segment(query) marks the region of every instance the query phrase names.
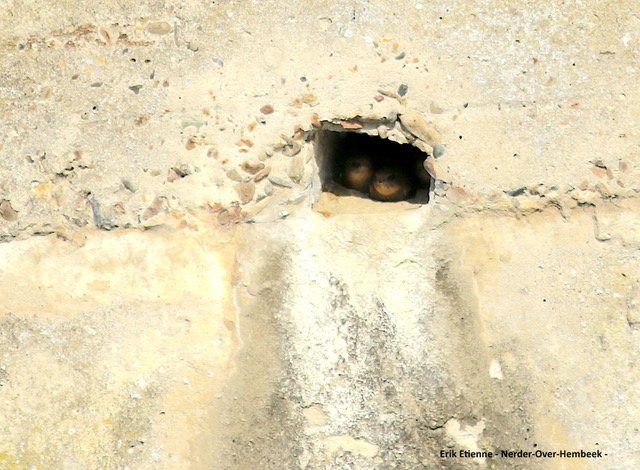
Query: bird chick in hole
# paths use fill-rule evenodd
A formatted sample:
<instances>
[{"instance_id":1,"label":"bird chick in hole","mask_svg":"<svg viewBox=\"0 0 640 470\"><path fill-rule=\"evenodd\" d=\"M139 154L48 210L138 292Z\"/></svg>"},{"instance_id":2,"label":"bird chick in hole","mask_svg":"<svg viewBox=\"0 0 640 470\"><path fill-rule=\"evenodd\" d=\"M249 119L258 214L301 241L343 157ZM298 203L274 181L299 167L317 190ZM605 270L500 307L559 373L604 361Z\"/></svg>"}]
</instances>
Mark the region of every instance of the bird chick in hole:
<instances>
[{"instance_id":1,"label":"bird chick in hole","mask_svg":"<svg viewBox=\"0 0 640 470\"><path fill-rule=\"evenodd\" d=\"M424 165L426 155L418 154L414 151L402 149L400 150L383 147L364 150L355 150L349 153L347 157L339 163L338 181L345 187L367 195L374 200L386 202L396 202L405 200L415 196L418 191L429 189L431 177Z\"/></svg>"},{"instance_id":2,"label":"bird chick in hole","mask_svg":"<svg viewBox=\"0 0 640 470\"><path fill-rule=\"evenodd\" d=\"M403 171L400 167L383 167L376 171L371 181L369 188L369 194L372 199L380 201L391 202L403 201L408 198L413 191L413 186L409 177Z\"/></svg>"},{"instance_id":3,"label":"bird chick in hole","mask_svg":"<svg viewBox=\"0 0 640 470\"><path fill-rule=\"evenodd\" d=\"M368 155L362 154L358 154L349 157L345 160L342 174L342 178L344 186L350 189L354 189L361 192L368 193L371 180L374 174L374 166L372 160Z\"/></svg>"}]
</instances>

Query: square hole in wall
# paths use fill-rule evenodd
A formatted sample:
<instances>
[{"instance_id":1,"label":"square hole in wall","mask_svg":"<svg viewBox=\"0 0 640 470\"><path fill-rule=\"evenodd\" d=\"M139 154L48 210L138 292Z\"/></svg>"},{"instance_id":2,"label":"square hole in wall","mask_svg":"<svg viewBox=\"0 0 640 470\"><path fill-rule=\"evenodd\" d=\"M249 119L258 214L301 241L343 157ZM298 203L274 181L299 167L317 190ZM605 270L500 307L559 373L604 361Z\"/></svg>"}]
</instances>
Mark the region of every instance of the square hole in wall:
<instances>
[{"instance_id":1,"label":"square hole in wall","mask_svg":"<svg viewBox=\"0 0 640 470\"><path fill-rule=\"evenodd\" d=\"M408 143L402 144L373 135L350 131L322 130L316 131L315 142L315 154L318 167L322 191L331 193L337 196L353 196L365 198L382 203L405 201L416 204L425 204L429 202L430 192L433 186L432 178L424 167L424 162L428 155L418 148Z\"/></svg>"}]
</instances>

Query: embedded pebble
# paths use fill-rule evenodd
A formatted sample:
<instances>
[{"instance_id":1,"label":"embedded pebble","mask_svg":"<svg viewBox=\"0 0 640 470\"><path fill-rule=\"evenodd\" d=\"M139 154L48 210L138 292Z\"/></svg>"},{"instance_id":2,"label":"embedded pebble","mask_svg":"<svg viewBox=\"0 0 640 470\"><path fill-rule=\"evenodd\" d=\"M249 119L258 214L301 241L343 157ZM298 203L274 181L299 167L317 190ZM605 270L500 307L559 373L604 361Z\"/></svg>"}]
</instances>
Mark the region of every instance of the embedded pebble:
<instances>
[{"instance_id":1,"label":"embedded pebble","mask_svg":"<svg viewBox=\"0 0 640 470\"><path fill-rule=\"evenodd\" d=\"M193 137L189 137L185 145L186 150L190 150L188 151L195 149L199 142L197 141L199 140Z\"/></svg>"},{"instance_id":2,"label":"embedded pebble","mask_svg":"<svg viewBox=\"0 0 640 470\"><path fill-rule=\"evenodd\" d=\"M165 198L159 197L155 197L151 204L147 207L143 214L143 220L146 220L158 214L163 208L166 202Z\"/></svg>"},{"instance_id":3,"label":"embedded pebble","mask_svg":"<svg viewBox=\"0 0 640 470\"><path fill-rule=\"evenodd\" d=\"M147 25L147 31L152 34L159 35L163 35L168 34L172 32L172 28L170 24L164 21L160 21L156 22L152 22Z\"/></svg>"},{"instance_id":4,"label":"embedded pebble","mask_svg":"<svg viewBox=\"0 0 640 470\"><path fill-rule=\"evenodd\" d=\"M168 171L167 181L172 182L178 179L183 178L195 172L199 171L199 167L193 167L192 165L184 164L178 165L180 166L170 168Z\"/></svg>"},{"instance_id":5,"label":"embedded pebble","mask_svg":"<svg viewBox=\"0 0 640 470\"><path fill-rule=\"evenodd\" d=\"M398 89L397 94L402 97L406 95L408 90L408 86L405 84L401 84Z\"/></svg>"},{"instance_id":6,"label":"embedded pebble","mask_svg":"<svg viewBox=\"0 0 640 470\"><path fill-rule=\"evenodd\" d=\"M266 166L264 168L257 173L254 177L254 182L258 182L262 180L270 174L271 168L272 167Z\"/></svg>"},{"instance_id":7,"label":"embedded pebble","mask_svg":"<svg viewBox=\"0 0 640 470\"><path fill-rule=\"evenodd\" d=\"M219 224L222 225L226 225L230 223L231 221L231 215L227 209L223 209L218 213L217 218Z\"/></svg>"},{"instance_id":8,"label":"embedded pebble","mask_svg":"<svg viewBox=\"0 0 640 470\"><path fill-rule=\"evenodd\" d=\"M595 188L600 194L603 198L610 198L614 195L613 194L608 185L603 183L596 183Z\"/></svg>"},{"instance_id":9,"label":"embedded pebble","mask_svg":"<svg viewBox=\"0 0 640 470\"><path fill-rule=\"evenodd\" d=\"M274 112L274 109L272 105L271 105L268 104L261 107L260 110L261 113L266 115L270 114Z\"/></svg>"},{"instance_id":10,"label":"embedded pebble","mask_svg":"<svg viewBox=\"0 0 640 470\"><path fill-rule=\"evenodd\" d=\"M268 175L268 180L273 184L284 187L291 188L295 185L292 182L285 179L277 176L275 175Z\"/></svg>"},{"instance_id":11,"label":"embedded pebble","mask_svg":"<svg viewBox=\"0 0 640 470\"><path fill-rule=\"evenodd\" d=\"M303 160L301 156L297 156L292 159L288 171L288 176L296 183L300 182L304 175L304 164Z\"/></svg>"},{"instance_id":12,"label":"embedded pebble","mask_svg":"<svg viewBox=\"0 0 640 470\"><path fill-rule=\"evenodd\" d=\"M0 203L0 216L5 220L9 221L9 222L17 220L18 216L18 212L13 209L9 200L3 199Z\"/></svg>"},{"instance_id":13,"label":"embedded pebble","mask_svg":"<svg viewBox=\"0 0 640 470\"><path fill-rule=\"evenodd\" d=\"M234 168L226 172L226 176L230 179L237 182L244 182L245 178Z\"/></svg>"},{"instance_id":14,"label":"embedded pebble","mask_svg":"<svg viewBox=\"0 0 640 470\"><path fill-rule=\"evenodd\" d=\"M94 223L97 228L102 230L109 231L117 227L113 219L113 215L108 210L106 214L104 214L98 201L94 199L90 199L89 201L93 214L93 219Z\"/></svg>"},{"instance_id":15,"label":"embedded pebble","mask_svg":"<svg viewBox=\"0 0 640 470\"><path fill-rule=\"evenodd\" d=\"M301 98L303 103L310 105L315 104L318 100L316 96L314 94L310 93L305 93Z\"/></svg>"},{"instance_id":16,"label":"embedded pebble","mask_svg":"<svg viewBox=\"0 0 640 470\"><path fill-rule=\"evenodd\" d=\"M434 193L439 197L445 197L447 191L449 187L449 185L443 181L439 180L435 180L435 186Z\"/></svg>"},{"instance_id":17,"label":"embedded pebble","mask_svg":"<svg viewBox=\"0 0 640 470\"><path fill-rule=\"evenodd\" d=\"M436 104L432 102L430 105L430 112L434 114L442 114L444 111L444 109Z\"/></svg>"},{"instance_id":18,"label":"embedded pebble","mask_svg":"<svg viewBox=\"0 0 640 470\"><path fill-rule=\"evenodd\" d=\"M591 205L595 206L595 204L599 197L594 191L586 190L581 190L578 189L571 191L570 195L578 204L585 205Z\"/></svg>"},{"instance_id":19,"label":"embedded pebble","mask_svg":"<svg viewBox=\"0 0 640 470\"><path fill-rule=\"evenodd\" d=\"M237 205L227 208L223 209L218 213L217 217L219 225L227 225L232 223L236 223L243 219L245 214L243 213Z\"/></svg>"},{"instance_id":20,"label":"embedded pebble","mask_svg":"<svg viewBox=\"0 0 640 470\"><path fill-rule=\"evenodd\" d=\"M404 144L408 143L407 133L403 131L401 126L399 122L396 122L394 128L388 130L388 134L387 139L391 140L400 144Z\"/></svg>"},{"instance_id":21,"label":"embedded pebble","mask_svg":"<svg viewBox=\"0 0 640 470\"><path fill-rule=\"evenodd\" d=\"M267 183L264 188L263 191L266 196L268 196L272 195L274 191L274 187L271 184Z\"/></svg>"},{"instance_id":22,"label":"embedded pebble","mask_svg":"<svg viewBox=\"0 0 640 470\"><path fill-rule=\"evenodd\" d=\"M441 144L438 144L433 147L433 154L435 158L439 158L444 155L445 151L445 147Z\"/></svg>"},{"instance_id":23,"label":"embedded pebble","mask_svg":"<svg viewBox=\"0 0 640 470\"><path fill-rule=\"evenodd\" d=\"M420 139L416 139L412 142L415 147L416 147L428 155L432 155L433 153L433 148Z\"/></svg>"},{"instance_id":24,"label":"embedded pebble","mask_svg":"<svg viewBox=\"0 0 640 470\"><path fill-rule=\"evenodd\" d=\"M468 200L470 196L463 188L459 187L450 187L450 189L446 192L446 196L448 200L455 204L462 203ZM513 201L518 202L514 198Z\"/></svg>"},{"instance_id":25,"label":"embedded pebble","mask_svg":"<svg viewBox=\"0 0 640 470\"><path fill-rule=\"evenodd\" d=\"M512 197L517 197L524 194L526 191L526 187L522 186L524 187L520 187L513 190L506 191L506 194Z\"/></svg>"},{"instance_id":26,"label":"embedded pebble","mask_svg":"<svg viewBox=\"0 0 640 470\"><path fill-rule=\"evenodd\" d=\"M213 158L217 159L219 155L219 151L214 147L210 147L207 152L207 157L209 158Z\"/></svg>"},{"instance_id":27,"label":"embedded pebble","mask_svg":"<svg viewBox=\"0 0 640 470\"><path fill-rule=\"evenodd\" d=\"M131 192L134 193L137 191L137 187L129 180L127 179L123 179L121 180L124 187Z\"/></svg>"},{"instance_id":28,"label":"embedded pebble","mask_svg":"<svg viewBox=\"0 0 640 470\"><path fill-rule=\"evenodd\" d=\"M255 184L252 182L240 182L234 186L234 188L239 197L242 204L246 204L252 201L255 194Z\"/></svg>"},{"instance_id":29,"label":"embedded pebble","mask_svg":"<svg viewBox=\"0 0 640 470\"><path fill-rule=\"evenodd\" d=\"M404 104L405 100L396 93L395 92L382 89L377 90L379 94L387 97L396 99L399 103Z\"/></svg>"},{"instance_id":30,"label":"embedded pebble","mask_svg":"<svg viewBox=\"0 0 640 470\"><path fill-rule=\"evenodd\" d=\"M313 113L311 119L311 123L314 128L322 128L322 124L320 120L319 116L317 113Z\"/></svg>"},{"instance_id":31,"label":"embedded pebble","mask_svg":"<svg viewBox=\"0 0 640 470\"><path fill-rule=\"evenodd\" d=\"M252 175L255 175L263 169L265 168L265 164L261 162L244 161L241 165L242 170Z\"/></svg>"},{"instance_id":32,"label":"embedded pebble","mask_svg":"<svg viewBox=\"0 0 640 470\"><path fill-rule=\"evenodd\" d=\"M400 115L400 121L405 128L415 136L433 146L441 143L441 135L419 114L414 112L410 112Z\"/></svg>"},{"instance_id":33,"label":"embedded pebble","mask_svg":"<svg viewBox=\"0 0 640 470\"><path fill-rule=\"evenodd\" d=\"M171 168L168 170L167 177L167 181L169 182L173 182L181 178L182 178L175 169Z\"/></svg>"},{"instance_id":34,"label":"embedded pebble","mask_svg":"<svg viewBox=\"0 0 640 470\"><path fill-rule=\"evenodd\" d=\"M342 120L338 122L340 126L345 129L362 129L363 125L362 124L358 122L354 122L346 120Z\"/></svg>"}]
</instances>

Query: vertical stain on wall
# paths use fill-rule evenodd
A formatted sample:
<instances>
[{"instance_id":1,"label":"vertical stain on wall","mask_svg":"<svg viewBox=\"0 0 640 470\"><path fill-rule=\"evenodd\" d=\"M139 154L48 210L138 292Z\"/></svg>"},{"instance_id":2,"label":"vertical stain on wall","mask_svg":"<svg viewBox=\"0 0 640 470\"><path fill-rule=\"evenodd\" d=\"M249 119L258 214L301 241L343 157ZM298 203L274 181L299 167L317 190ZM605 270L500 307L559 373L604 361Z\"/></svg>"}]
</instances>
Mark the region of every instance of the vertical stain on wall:
<instances>
[{"instance_id":1,"label":"vertical stain on wall","mask_svg":"<svg viewBox=\"0 0 640 470\"><path fill-rule=\"evenodd\" d=\"M479 317L473 271L464 265L458 251L449 239L441 247L435 278L439 301L445 305L447 327L449 331L450 351L448 373L452 388L458 392L450 420L444 430L456 448L495 451L501 449L525 448L534 431L533 420L526 406L526 385L513 380L509 381L496 380L490 373L492 362L491 353L483 337L481 321ZM461 429L481 429L473 443L458 437L469 432L452 432L452 428ZM509 461L510 468L538 468L539 462L531 461L525 462ZM444 257L447 253L452 256Z\"/></svg>"},{"instance_id":2,"label":"vertical stain on wall","mask_svg":"<svg viewBox=\"0 0 640 470\"><path fill-rule=\"evenodd\" d=\"M297 420L291 415L291 394L285 391L291 381L282 356L283 334L279 319L279 312L285 300L283 278L287 263L286 248L275 243L261 252L260 260L253 259L252 243L259 242L249 233L239 251L235 288L237 306L240 310L237 326L241 344L232 363L233 373L229 380L224 384L213 405L211 415L211 432L203 434L199 439L196 448L201 460L217 469L245 469L296 468L297 444L295 437L298 427Z\"/></svg>"},{"instance_id":3,"label":"vertical stain on wall","mask_svg":"<svg viewBox=\"0 0 640 470\"><path fill-rule=\"evenodd\" d=\"M236 298L240 309L239 330L243 345L234 361L235 372L215 404L215 445L209 450L223 468L421 468L475 468L476 462L443 461L438 453L449 446L487 450L517 446L528 423L517 384L504 386L489 377L490 357L481 337L472 277L455 261L444 260L435 253L455 252L455 247L424 228L415 230L415 214L378 214L359 217L316 218L312 220L292 218L275 224L255 224L243 228L243 242L238 252ZM476 439L457 442L463 430L476 429Z\"/></svg>"}]
</instances>

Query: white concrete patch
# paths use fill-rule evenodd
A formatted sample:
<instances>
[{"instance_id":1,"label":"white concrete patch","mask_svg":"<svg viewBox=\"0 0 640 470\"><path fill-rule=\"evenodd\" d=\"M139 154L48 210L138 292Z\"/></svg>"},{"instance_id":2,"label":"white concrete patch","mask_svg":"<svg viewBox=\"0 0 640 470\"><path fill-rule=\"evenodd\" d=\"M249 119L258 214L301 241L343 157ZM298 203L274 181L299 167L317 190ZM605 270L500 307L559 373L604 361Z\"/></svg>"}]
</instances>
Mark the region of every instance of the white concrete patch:
<instances>
[{"instance_id":1,"label":"white concrete patch","mask_svg":"<svg viewBox=\"0 0 640 470\"><path fill-rule=\"evenodd\" d=\"M348 435L340 435L338 436L331 436L325 439L325 443L327 451L327 456L331 457L340 452L349 452L353 454L357 454L367 458L373 458L379 453L379 447L362 439L356 439Z\"/></svg>"},{"instance_id":2,"label":"white concrete patch","mask_svg":"<svg viewBox=\"0 0 640 470\"><path fill-rule=\"evenodd\" d=\"M494 379L502 380L503 378L502 369L500 363L495 359L493 359L490 365L489 372L490 377Z\"/></svg>"},{"instance_id":3,"label":"white concrete patch","mask_svg":"<svg viewBox=\"0 0 640 470\"><path fill-rule=\"evenodd\" d=\"M483 420L478 421L474 426L464 424L455 419L450 419L445 425L446 434L454 440L458 446L463 447L473 452L481 451L478 445L478 441L485 428L485 424ZM485 458L475 458L475 460L480 463L485 463Z\"/></svg>"}]
</instances>

